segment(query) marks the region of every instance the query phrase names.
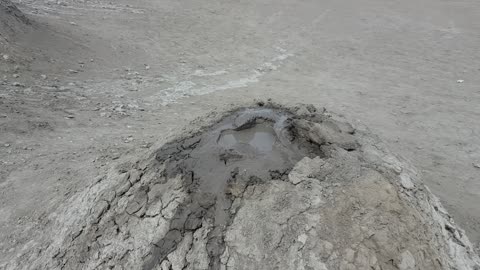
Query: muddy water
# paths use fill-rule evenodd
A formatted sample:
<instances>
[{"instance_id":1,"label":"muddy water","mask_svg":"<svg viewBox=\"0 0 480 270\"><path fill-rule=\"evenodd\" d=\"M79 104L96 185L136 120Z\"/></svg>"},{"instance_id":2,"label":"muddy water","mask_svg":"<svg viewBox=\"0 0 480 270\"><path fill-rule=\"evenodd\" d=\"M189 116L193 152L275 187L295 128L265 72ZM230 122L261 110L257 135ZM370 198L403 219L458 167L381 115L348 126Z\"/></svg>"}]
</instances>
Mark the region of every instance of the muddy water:
<instances>
[{"instance_id":1,"label":"muddy water","mask_svg":"<svg viewBox=\"0 0 480 270\"><path fill-rule=\"evenodd\" d=\"M191 168L198 179L198 192L213 194L217 200L215 207L215 225L225 225L228 214L225 210L229 208L231 203L230 199L226 197L225 192L228 180L232 177L232 172L238 171L240 176L246 179L253 177L261 179L270 179L273 171L284 172L288 170L297 162L307 154L293 142L285 139L287 125L284 121L289 118L283 113L262 109L246 110L227 118L202 137L200 144L190 153Z\"/></svg>"},{"instance_id":2,"label":"muddy water","mask_svg":"<svg viewBox=\"0 0 480 270\"><path fill-rule=\"evenodd\" d=\"M298 139L293 136L290 116L287 112L263 108L247 108L228 116L205 132L195 137L167 145L158 152L157 159L167 161L167 177L174 177L180 173L193 182L190 189L198 195L203 195L216 197L215 212L215 225L225 224L227 215L226 210L230 207L231 199L226 196L227 181L231 180L233 172L246 181L251 178L266 179L271 179L273 175L284 175L295 163L308 154L308 149L301 148Z\"/></svg>"},{"instance_id":3,"label":"muddy water","mask_svg":"<svg viewBox=\"0 0 480 270\"><path fill-rule=\"evenodd\" d=\"M219 138L218 143L220 146L229 149L241 148L241 146L246 147L250 147L259 154L263 154L271 152L273 148L274 144L277 140L274 129L271 125L261 124L255 125L255 127L243 130L238 131L232 130L227 130L222 133Z\"/></svg>"}]
</instances>

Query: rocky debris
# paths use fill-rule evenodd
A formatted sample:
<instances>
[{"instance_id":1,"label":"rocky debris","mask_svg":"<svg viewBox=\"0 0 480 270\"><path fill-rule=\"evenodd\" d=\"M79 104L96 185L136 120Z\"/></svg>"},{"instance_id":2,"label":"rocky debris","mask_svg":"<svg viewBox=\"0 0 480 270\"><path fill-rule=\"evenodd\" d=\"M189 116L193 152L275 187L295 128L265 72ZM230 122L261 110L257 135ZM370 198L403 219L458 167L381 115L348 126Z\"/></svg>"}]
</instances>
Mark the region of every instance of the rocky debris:
<instances>
[{"instance_id":1,"label":"rocky debris","mask_svg":"<svg viewBox=\"0 0 480 270\"><path fill-rule=\"evenodd\" d=\"M103 177L96 180L84 191L79 193L51 216L51 236L32 240L16 260L3 268L65 269L322 269L478 269L480 261L463 231L455 225L436 197L423 185L412 167L389 152L379 140L362 127L354 128L311 106L289 108L262 102L257 107L239 108L192 124L192 128L143 159L122 163ZM29 252L34 246L43 247L42 252Z\"/></svg>"}]
</instances>

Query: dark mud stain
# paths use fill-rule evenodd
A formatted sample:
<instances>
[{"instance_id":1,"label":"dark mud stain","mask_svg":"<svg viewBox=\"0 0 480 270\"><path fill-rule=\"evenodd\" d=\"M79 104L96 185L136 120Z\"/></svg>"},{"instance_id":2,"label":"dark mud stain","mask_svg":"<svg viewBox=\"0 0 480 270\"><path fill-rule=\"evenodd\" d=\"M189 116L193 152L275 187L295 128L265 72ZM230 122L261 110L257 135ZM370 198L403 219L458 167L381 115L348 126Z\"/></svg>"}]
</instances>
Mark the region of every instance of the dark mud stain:
<instances>
[{"instance_id":1,"label":"dark mud stain","mask_svg":"<svg viewBox=\"0 0 480 270\"><path fill-rule=\"evenodd\" d=\"M202 227L202 221L206 220L212 227L208 234L207 249L210 261L209 269L220 269L220 257L225 250L224 239L225 228L233 221L232 203L235 198L242 197L248 186L261 184L270 179L279 179L286 178L292 166L305 156L323 156L319 147L302 138L297 136L298 132L294 124L293 116L286 112L273 109L261 108L252 108L242 110L227 117L206 132L199 135L165 145L156 153L156 159L165 165L164 176L168 179L182 174L185 187L189 196L183 204L179 206L176 213L171 222L170 229L166 236L153 246L153 250L145 262L144 269L152 269L164 260L169 253L173 251L182 240L186 232L193 232Z\"/></svg>"}]
</instances>

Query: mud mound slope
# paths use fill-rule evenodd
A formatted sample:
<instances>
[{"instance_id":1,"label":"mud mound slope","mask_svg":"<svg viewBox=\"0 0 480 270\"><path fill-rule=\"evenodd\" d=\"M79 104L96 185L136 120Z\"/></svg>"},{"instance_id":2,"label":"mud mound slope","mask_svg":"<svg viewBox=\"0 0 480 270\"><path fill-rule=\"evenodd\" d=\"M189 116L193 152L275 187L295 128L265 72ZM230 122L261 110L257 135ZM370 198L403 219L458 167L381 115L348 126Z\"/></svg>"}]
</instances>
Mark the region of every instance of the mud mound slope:
<instances>
[{"instance_id":1,"label":"mud mound slope","mask_svg":"<svg viewBox=\"0 0 480 270\"><path fill-rule=\"evenodd\" d=\"M150 156L130 162L123 162L74 197L50 216L50 227L45 230L46 234L35 239L5 268L62 269L479 269L479 260L465 234L453 221L439 202L421 182L420 177L409 164L389 152L383 144L364 127L354 127L331 114L310 106L285 107L275 104L262 102L247 108L238 108L196 121L182 135L152 152Z\"/></svg>"},{"instance_id":2,"label":"mud mound slope","mask_svg":"<svg viewBox=\"0 0 480 270\"><path fill-rule=\"evenodd\" d=\"M3 40L5 42L19 34L26 32L31 26L32 22L17 8L15 4L8 0L0 0L0 40Z\"/></svg>"}]
</instances>

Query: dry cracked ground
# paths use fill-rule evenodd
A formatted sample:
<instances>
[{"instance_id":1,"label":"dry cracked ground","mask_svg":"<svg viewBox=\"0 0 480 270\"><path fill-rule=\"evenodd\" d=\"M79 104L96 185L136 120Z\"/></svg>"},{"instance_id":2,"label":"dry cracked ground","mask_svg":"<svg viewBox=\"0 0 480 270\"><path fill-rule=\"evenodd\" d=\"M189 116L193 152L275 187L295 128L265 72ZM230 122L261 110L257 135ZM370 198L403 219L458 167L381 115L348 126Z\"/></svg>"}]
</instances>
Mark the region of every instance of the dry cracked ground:
<instances>
[{"instance_id":1,"label":"dry cracked ground","mask_svg":"<svg viewBox=\"0 0 480 270\"><path fill-rule=\"evenodd\" d=\"M0 249L0 267L8 269L97 268L190 269L251 268L346 269L474 269L480 240L480 78L480 7L476 1L312 1L123 1L43 1L29 0L12 2L0 0ZM252 99L269 100L286 105L260 104L281 113L253 115L254 122L241 129L233 108L252 107ZM237 149L236 142L251 142L257 133L262 134L254 149L269 149L271 163L252 162L250 147ZM327 108L356 127L368 126L371 131L357 131L337 122L329 124L328 113L308 107L291 107L300 102ZM236 127L220 127L221 119L231 119ZM233 150L211 154L219 146ZM214 175L226 181L206 181ZM248 173L234 168L257 168ZM203 156L219 156L213 162ZM438 196L446 211L429 191ZM212 174L207 168L222 168Z\"/></svg>"}]
</instances>

